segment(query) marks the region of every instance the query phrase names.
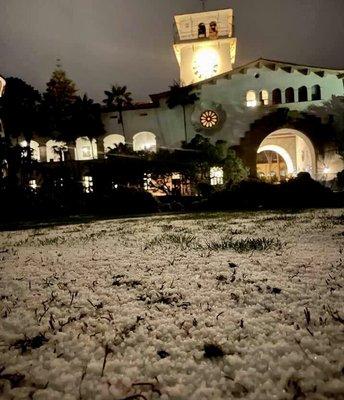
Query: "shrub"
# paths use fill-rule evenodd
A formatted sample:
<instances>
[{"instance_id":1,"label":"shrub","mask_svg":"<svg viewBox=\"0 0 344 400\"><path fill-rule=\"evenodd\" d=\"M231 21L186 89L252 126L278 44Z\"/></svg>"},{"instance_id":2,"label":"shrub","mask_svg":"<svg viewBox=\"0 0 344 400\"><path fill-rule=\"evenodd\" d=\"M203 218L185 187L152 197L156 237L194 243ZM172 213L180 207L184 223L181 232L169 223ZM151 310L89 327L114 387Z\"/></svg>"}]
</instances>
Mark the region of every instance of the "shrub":
<instances>
[{"instance_id":1,"label":"shrub","mask_svg":"<svg viewBox=\"0 0 344 400\"><path fill-rule=\"evenodd\" d=\"M330 189L325 187L320 183L312 179L308 173L302 172L295 178L280 184L275 184L267 183L257 179L251 179L245 180L235 185L228 189L215 193L209 197L207 207L211 209L221 210L232 209L281 208L290 208L321 207L335 206L338 202Z\"/></svg>"}]
</instances>

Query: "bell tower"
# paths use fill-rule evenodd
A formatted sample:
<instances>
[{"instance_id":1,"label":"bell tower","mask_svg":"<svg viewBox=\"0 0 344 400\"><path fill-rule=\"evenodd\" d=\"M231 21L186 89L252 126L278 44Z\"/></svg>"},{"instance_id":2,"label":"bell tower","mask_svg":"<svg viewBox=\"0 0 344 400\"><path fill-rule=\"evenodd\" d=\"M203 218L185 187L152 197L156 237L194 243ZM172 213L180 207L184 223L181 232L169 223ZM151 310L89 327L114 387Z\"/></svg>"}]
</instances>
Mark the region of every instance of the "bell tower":
<instances>
[{"instance_id":1,"label":"bell tower","mask_svg":"<svg viewBox=\"0 0 344 400\"><path fill-rule=\"evenodd\" d=\"M174 16L175 35L174 38L174 51L180 67L180 79L184 86L201 81L232 70L236 55L236 40L233 36L234 31L233 26L233 9L226 9L215 11L205 11L197 13Z\"/></svg>"}]
</instances>

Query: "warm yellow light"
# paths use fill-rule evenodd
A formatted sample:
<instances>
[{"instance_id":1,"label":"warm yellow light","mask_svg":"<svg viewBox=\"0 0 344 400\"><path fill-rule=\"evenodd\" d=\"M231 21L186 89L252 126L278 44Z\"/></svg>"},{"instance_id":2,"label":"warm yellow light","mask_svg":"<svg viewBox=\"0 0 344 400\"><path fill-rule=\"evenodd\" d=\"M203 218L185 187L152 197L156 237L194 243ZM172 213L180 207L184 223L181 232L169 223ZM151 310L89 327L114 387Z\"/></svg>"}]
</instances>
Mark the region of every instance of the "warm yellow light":
<instances>
[{"instance_id":1,"label":"warm yellow light","mask_svg":"<svg viewBox=\"0 0 344 400\"><path fill-rule=\"evenodd\" d=\"M218 52L212 48L203 48L198 51L195 55L194 64L193 68L195 73L199 78L206 79L210 78L218 73L220 60Z\"/></svg>"},{"instance_id":2,"label":"warm yellow light","mask_svg":"<svg viewBox=\"0 0 344 400\"><path fill-rule=\"evenodd\" d=\"M215 186L218 185L222 185L223 183L224 175L223 168L219 167L211 167L210 170L210 177L211 185Z\"/></svg>"}]
</instances>

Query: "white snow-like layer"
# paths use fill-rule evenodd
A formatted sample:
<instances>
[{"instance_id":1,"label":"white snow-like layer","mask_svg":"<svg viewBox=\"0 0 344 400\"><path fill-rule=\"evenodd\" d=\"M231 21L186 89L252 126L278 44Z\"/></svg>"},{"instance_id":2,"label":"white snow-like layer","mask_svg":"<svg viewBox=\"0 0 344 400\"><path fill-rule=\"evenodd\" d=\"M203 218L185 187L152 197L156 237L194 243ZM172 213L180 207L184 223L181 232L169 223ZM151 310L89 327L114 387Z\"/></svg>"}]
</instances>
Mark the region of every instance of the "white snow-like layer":
<instances>
[{"instance_id":1,"label":"white snow-like layer","mask_svg":"<svg viewBox=\"0 0 344 400\"><path fill-rule=\"evenodd\" d=\"M343 210L322 210L293 214L259 213L156 217L106 221L50 228L0 233L0 294L1 304L0 327L0 399L164 399L227 399L234 398L259 399L344 399L344 282L343 257L344 245ZM252 247L220 248L225 243L234 243L247 238L275 239L266 250L259 251ZM205 357L204 345L214 344L224 352L217 357Z\"/></svg>"}]
</instances>

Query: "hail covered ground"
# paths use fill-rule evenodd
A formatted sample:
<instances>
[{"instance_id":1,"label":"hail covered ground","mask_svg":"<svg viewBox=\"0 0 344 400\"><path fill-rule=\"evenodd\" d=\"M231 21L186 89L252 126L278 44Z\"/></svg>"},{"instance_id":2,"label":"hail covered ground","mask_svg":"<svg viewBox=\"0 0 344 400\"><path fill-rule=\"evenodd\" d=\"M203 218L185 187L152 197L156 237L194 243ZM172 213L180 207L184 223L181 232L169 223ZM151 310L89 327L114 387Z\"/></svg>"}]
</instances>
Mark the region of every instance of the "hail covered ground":
<instances>
[{"instance_id":1,"label":"hail covered ground","mask_svg":"<svg viewBox=\"0 0 344 400\"><path fill-rule=\"evenodd\" d=\"M0 390L2 399L197 399L225 399L234 398L257 399L344 399L344 343L343 210L320 210L292 214L264 213L189 215L101 221L83 224L38 228L0 234L1 247Z\"/></svg>"}]
</instances>

